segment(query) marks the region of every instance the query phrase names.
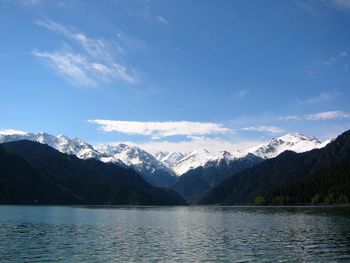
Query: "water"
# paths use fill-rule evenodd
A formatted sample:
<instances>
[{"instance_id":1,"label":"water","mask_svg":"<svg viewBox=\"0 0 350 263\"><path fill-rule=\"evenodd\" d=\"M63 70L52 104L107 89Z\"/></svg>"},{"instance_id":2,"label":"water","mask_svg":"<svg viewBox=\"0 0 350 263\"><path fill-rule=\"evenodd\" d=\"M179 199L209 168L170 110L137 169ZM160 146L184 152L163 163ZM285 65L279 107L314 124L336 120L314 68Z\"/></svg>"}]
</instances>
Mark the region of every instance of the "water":
<instances>
[{"instance_id":1,"label":"water","mask_svg":"<svg viewBox=\"0 0 350 263\"><path fill-rule=\"evenodd\" d=\"M146 262L316 262L350 262L350 208L315 208L307 207L302 208L206 207L120 207L108 208L11 206L0 206L0 262Z\"/></svg>"}]
</instances>

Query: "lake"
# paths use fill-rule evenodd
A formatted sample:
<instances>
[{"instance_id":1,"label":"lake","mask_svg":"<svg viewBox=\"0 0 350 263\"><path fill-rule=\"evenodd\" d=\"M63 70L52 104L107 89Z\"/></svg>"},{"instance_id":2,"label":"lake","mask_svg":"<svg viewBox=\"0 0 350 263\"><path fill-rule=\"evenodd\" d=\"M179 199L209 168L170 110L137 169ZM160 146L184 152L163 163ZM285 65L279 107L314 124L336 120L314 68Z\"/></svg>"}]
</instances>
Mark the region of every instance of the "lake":
<instances>
[{"instance_id":1,"label":"lake","mask_svg":"<svg viewBox=\"0 0 350 263\"><path fill-rule=\"evenodd\" d=\"M314 207L211 207L201 206L179 207L69 207L47 206L0 206L0 262L146 262L277 262L350 262L350 208Z\"/></svg>"}]
</instances>

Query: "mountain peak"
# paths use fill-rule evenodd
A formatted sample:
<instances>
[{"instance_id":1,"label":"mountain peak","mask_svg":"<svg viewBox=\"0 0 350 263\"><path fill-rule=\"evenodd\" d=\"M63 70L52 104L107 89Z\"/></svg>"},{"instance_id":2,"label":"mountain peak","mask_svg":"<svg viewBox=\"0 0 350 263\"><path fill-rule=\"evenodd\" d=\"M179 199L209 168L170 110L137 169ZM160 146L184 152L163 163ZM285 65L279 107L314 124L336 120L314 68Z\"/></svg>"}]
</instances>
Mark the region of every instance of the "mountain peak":
<instances>
[{"instance_id":1,"label":"mountain peak","mask_svg":"<svg viewBox=\"0 0 350 263\"><path fill-rule=\"evenodd\" d=\"M252 153L259 157L266 159L272 158L287 150L299 153L308 151L317 148L324 146L317 138L305 135L301 133L289 133L280 137L272 139L270 142L252 148L247 151L248 153Z\"/></svg>"},{"instance_id":2,"label":"mountain peak","mask_svg":"<svg viewBox=\"0 0 350 263\"><path fill-rule=\"evenodd\" d=\"M289 133L282 136L276 139L279 139L287 142L300 141L300 140L307 141L315 141L319 142L320 141L316 138L312 136L308 136L301 133L300 133L294 132L296 133Z\"/></svg>"}]
</instances>

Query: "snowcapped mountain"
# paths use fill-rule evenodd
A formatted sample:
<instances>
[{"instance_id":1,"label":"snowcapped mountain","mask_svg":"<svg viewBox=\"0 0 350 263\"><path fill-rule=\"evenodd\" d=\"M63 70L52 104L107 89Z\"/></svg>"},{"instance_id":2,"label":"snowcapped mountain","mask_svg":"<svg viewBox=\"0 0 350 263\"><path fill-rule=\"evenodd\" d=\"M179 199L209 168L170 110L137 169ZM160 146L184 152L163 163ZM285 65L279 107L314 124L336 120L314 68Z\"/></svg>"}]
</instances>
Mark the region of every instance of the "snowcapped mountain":
<instances>
[{"instance_id":1,"label":"snowcapped mountain","mask_svg":"<svg viewBox=\"0 0 350 263\"><path fill-rule=\"evenodd\" d=\"M61 152L72 155L75 155L79 158L84 159L93 158L97 159L101 159L104 155L93 148L93 146L77 138L71 139L63 135L54 136L43 132L35 134L33 133L23 133L25 132L17 134L15 133L9 134L11 133L4 134L0 133L0 143L8 142L12 141L25 140L35 141L44 144L46 144L56 149Z\"/></svg>"},{"instance_id":2,"label":"snowcapped mountain","mask_svg":"<svg viewBox=\"0 0 350 263\"><path fill-rule=\"evenodd\" d=\"M186 154L178 152L170 153L158 152L155 156L158 160L171 169L178 175L184 174L190 170L202 166L204 166L208 163L220 163L225 162L227 163L236 158L243 157L246 153L237 151L231 153L227 151L223 151L215 153L210 152L205 149L200 150L196 150Z\"/></svg>"},{"instance_id":3,"label":"snowcapped mountain","mask_svg":"<svg viewBox=\"0 0 350 263\"><path fill-rule=\"evenodd\" d=\"M171 152L173 153L165 152L158 152L155 154L155 158L159 161L165 165L169 168L172 169L176 164L177 163L186 156L184 153L178 152Z\"/></svg>"},{"instance_id":4,"label":"snowcapped mountain","mask_svg":"<svg viewBox=\"0 0 350 263\"><path fill-rule=\"evenodd\" d=\"M204 166L207 166L208 164L212 165L216 164L217 165L225 163L227 164L233 161L243 157L246 155L244 152L239 151L231 152L225 151L221 151L212 155L212 157L206 162Z\"/></svg>"},{"instance_id":5,"label":"snowcapped mountain","mask_svg":"<svg viewBox=\"0 0 350 263\"><path fill-rule=\"evenodd\" d=\"M123 163L139 172L149 182L159 186L169 186L175 183L177 179L175 173L169 168L161 162L157 160L154 156L147 152L137 147L124 144L114 145L116 146L103 144L95 147L100 152L112 157L116 160L122 161Z\"/></svg>"},{"instance_id":6,"label":"snowcapped mountain","mask_svg":"<svg viewBox=\"0 0 350 263\"><path fill-rule=\"evenodd\" d=\"M236 153L231 153L224 151L216 154L202 166L190 170L183 174L171 189L177 192L189 202L194 203L207 191L212 187L226 178L255 165L263 161L263 159L252 154L248 154L239 158L243 153L236 156Z\"/></svg>"},{"instance_id":7,"label":"snowcapped mountain","mask_svg":"<svg viewBox=\"0 0 350 263\"><path fill-rule=\"evenodd\" d=\"M205 149L200 149L202 150L196 150L184 155L184 157L171 164L170 168L178 175L181 175L192 169L205 165L205 163L213 157L213 153L211 153Z\"/></svg>"},{"instance_id":8,"label":"snowcapped mountain","mask_svg":"<svg viewBox=\"0 0 350 263\"><path fill-rule=\"evenodd\" d=\"M317 148L321 148L328 144L330 140L321 143L321 142L314 137L310 137L299 133L292 133L276 138L265 144L257 146L246 151L238 151L232 152L224 151L212 153L204 149L190 152L186 154L178 152L167 153L163 152L159 152L154 156L147 152L137 147L123 144L115 145L100 145L95 147L77 138L71 139L63 135L54 136L43 132L38 134L11 130L4 130L0 132L0 143L21 140L31 140L46 144L64 153L75 155L82 159L94 158L106 162L112 162L122 166L128 166L140 173L148 182L160 186L169 186L175 183L178 179L175 175L182 175L193 169L200 167L226 167L243 160L247 161L247 156L252 154L257 157L265 159L272 158L287 150L298 152L305 152Z\"/></svg>"},{"instance_id":9,"label":"snowcapped mountain","mask_svg":"<svg viewBox=\"0 0 350 263\"><path fill-rule=\"evenodd\" d=\"M186 173L190 170L199 167L205 167L219 165L228 164L238 159L243 158L249 154L253 154L258 157L265 159L272 158L287 150L293 151L298 153L308 151L317 148L321 148L328 144L331 140L321 142L314 137L310 137L299 133L291 133L280 137L272 139L270 142L252 148L245 151L237 151L233 152L223 151L215 153L212 153L204 149L202 150L198 150L185 154L177 152L171 153L158 152L155 156L161 162L174 171L178 175L182 175Z\"/></svg>"},{"instance_id":10,"label":"snowcapped mountain","mask_svg":"<svg viewBox=\"0 0 350 263\"><path fill-rule=\"evenodd\" d=\"M0 143L22 140L29 140L34 141L51 146L59 151L67 154L74 155L82 159L87 159L92 158L100 160L104 162L112 162L121 166L128 166L139 172L148 182L160 186L167 186L176 182L176 177L174 172L157 160L150 154L136 147L133 147L122 144L117 146L101 145L97 148L77 138L71 139L63 135L54 136L43 132L37 134L21 132L19 133L6 131L2 131L0 134Z\"/></svg>"},{"instance_id":11,"label":"snowcapped mountain","mask_svg":"<svg viewBox=\"0 0 350 263\"><path fill-rule=\"evenodd\" d=\"M247 151L248 152L265 159L273 158L287 150L299 153L309 151L317 148L321 148L328 144L330 140L323 142L323 143L314 137L307 136L300 133L292 133L273 139L269 142L252 148Z\"/></svg>"}]
</instances>

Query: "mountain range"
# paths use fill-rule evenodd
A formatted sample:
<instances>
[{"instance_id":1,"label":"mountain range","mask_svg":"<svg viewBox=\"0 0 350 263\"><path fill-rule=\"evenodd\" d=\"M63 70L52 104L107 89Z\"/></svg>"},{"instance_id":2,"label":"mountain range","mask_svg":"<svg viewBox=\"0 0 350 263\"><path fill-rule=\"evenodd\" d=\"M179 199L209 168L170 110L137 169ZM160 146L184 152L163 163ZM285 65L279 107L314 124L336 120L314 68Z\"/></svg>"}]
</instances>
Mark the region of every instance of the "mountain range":
<instances>
[{"instance_id":1,"label":"mountain range","mask_svg":"<svg viewBox=\"0 0 350 263\"><path fill-rule=\"evenodd\" d=\"M109 205L180 205L186 203L180 196L168 189L153 186L146 182L140 175L130 168L121 167L112 163L105 163L93 158L84 160L72 155L65 154L45 144L26 140L3 143L0 149L0 203L13 204L64 204Z\"/></svg>"},{"instance_id":2,"label":"mountain range","mask_svg":"<svg viewBox=\"0 0 350 263\"><path fill-rule=\"evenodd\" d=\"M0 203L37 203L46 204L54 202L61 204L185 204L184 198L188 203L219 204L245 204L258 202L263 203L301 203L310 202L310 193L324 200L329 199L329 185L325 187L331 180L328 175L322 175L323 186L303 193L304 186L312 187L319 175L313 172L321 170L330 174L334 171L341 171L340 179L346 184L347 167L343 162L349 157L340 150L341 154L335 154L334 144L340 146L339 140L349 135L349 131L335 140L321 142L315 138L298 133L291 133L244 151L224 151L212 153L204 149L186 153L172 152L174 153L159 152L153 155L137 147L124 144L109 145L105 144L93 146L77 138L71 139L63 135L54 136L46 133L17 133L0 131ZM337 190L330 193L338 199L345 196ZM348 141L343 139L345 147ZM28 170L28 176L23 174Z\"/></svg>"},{"instance_id":3,"label":"mountain range","mask_svg":"<svg viewBox=\"0 0 350 263\"><path fill-rule=\"evenodd\" d=\"M129 167L140 173L145 180L153 185L165 187L170 187L179 181L179 177L185 174L189 171L201 167L217 167L223 165L223 169L229 163L237 161L240 162L245 159L251 159L251 154L263 159L272 158L287 150L298 152L302 152L317 148L323 148L329 141L321 142L313 137L309 137L299 133L293 133L274 139L267 143L244 151L239 151L229 152L225 151L213 153L203 149L201 149L187 153L174 152L172 153L158 152L154 156L146 151L137 147L124 144L118 144L114 145L102 144L94 146L78 138L71 139L63 135L54 136L44 132L39 133L13 132L3 132L0 133L0 143L22 140L27 140L34 141L49 145L61 152L76 156L81 159L86 159L93 158L105 162L111 162L123 167Z\"/></svg>"}]
</instances>

